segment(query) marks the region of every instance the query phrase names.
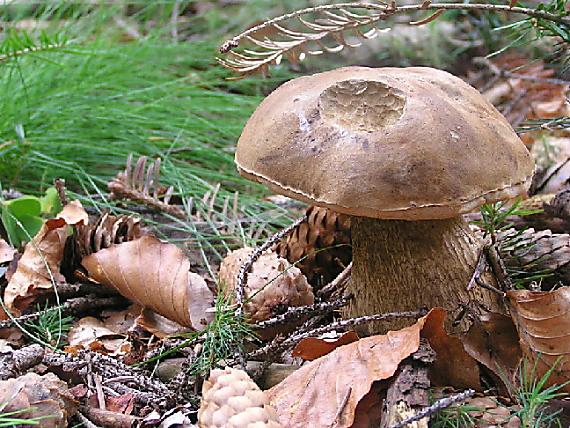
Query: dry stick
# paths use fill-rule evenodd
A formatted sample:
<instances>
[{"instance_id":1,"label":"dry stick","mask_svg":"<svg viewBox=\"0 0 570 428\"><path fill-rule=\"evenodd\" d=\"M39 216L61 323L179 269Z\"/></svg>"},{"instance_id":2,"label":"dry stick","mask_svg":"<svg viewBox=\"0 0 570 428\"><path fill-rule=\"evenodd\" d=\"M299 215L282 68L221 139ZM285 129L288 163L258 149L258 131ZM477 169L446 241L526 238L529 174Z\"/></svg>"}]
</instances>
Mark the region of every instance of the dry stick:
<instances>
[{"instance_id":1,"label":"dry stick","mask_svg":"<svg viewBox=\"0 0 570 428\"><path fill-rule=\"evenodd\" d=\"M0 353L0 380L6 380L10 378L15 378L26 372L31 368L41 363L45 353L44 348L37 344L33 344L13 351Z\"/></svg>"},{"instance_id":2,"label":"dry stick","mask_svg":"<svg viewBox=\"0 0 570 428\"><path fill-rule=\"evenodd\" d=\"M427 314L426 310L417 311L389 313L363 316L334 322L328 325L310 330L298 333L286 339L279 341L274 341L263 347L247 355L251 359L255 359L265 355L274 354L282 349L286 349L305 337L318 336L324 333L334 330L340 330L362 324L373 322L383 321L396 318L419 318Z\"/></svg>"},{"instance_id":3,"label":"dry stick","mask_svg":"<svg viewBox=\"0 0 570 428\"><path fill-rule=\"evenodd\" d=\"M346 305L352 296L348 295L340 298L332 302L324 302L311 305L288 308L287 312L264 321L259 322L252 327L256 330L258 330L278 325L285 324L291 321L307 316L311 317L331 312Z\"/></svg>"},{"instance_id":4,"label":"dry stick","mask_svg":"<svg viewBox=\"0 0 570 428\"><path fill-rule=\"evenodd\" d=\"M336 10L343 8L362 9L385 13L387 17L394 14L426 10L471 10L500 11L521 14L536 18L540 18L567 25L570 25L570 18L562 17L543 11L520 7L511 7L507 5L486 4L446 3L436 3L422 2L424 3L413 5L404 5L400 6L364 3L344 3L324 5L306 8L271 19L249 29L223 43L220 49L220 53L226 53L237 47L242 39L253 35L258 31L278 23L310 13L325 11Z\"/></svg>"},{"instance_id":5,"label":"dry stick","mask_svg":"<svg viewBox=\"0 0 570 428\"><path fill-rule=\"evenodd\" d=\"M423 410L416 414L388 428L405 428L409 424L413 422L418 421L426 417L428 417L442 410L455 404L463 402L474 395L475 391L471 389L466 390L466 391L447 397L441 399L437 401L432 405L423 409Z\"/></svg>"},{"instance_id":6,"label":"dry stick","mask_svg":"<svg viewBox=\"0 0 570 428\"><path fill-rule=\"evenodd\" d=\"M54 180L54 185L57 191L62 206L66 206L69 202L69 200L66 193L65 180L60 178L58 178Z\"/></svg>"},{"instance_id":7,"label":"dry stick","mask_svg":"<svg viewBox=\"0 0 570 428\"><path fill-rule=\"evenodd\" d=\"M497 244L494 244L486 246L486 254L493 272L493 273L497 279L502 290L505 291L513 289L513 285L511 280L508 274L504 263L501 257L497 248Z\"/></svg>"},{"instance_id":8,"label":"dry stick","mask_svg":"<svg viewBox=\"0 0 570 428\"><path fill-rule=\"evenodd\" d=\"M482 247L479 252L478 261L475 269L471 277L466 290L471 290L477 282L477 279L481 277L481 275L487 267L487 261L484 247Z\"/></svg>"},{"instance_id":9,"label":"dry stick","mask_svg":"<svg viewBox=\"0 0 570 428\"><path fill-rule=\"evenodd\" d=\"M570 81L562 79L541 77L511 72L498 67L487 58L481 57L477 57L479 58L474 58L473 62L481 64L487 67L496 77L503 78L508 78L524 80L535 82L543 83L547 83L557 85L562 85L564 86L570 84Z\"/></svg>"},{"instance_id":10,"label":"dry stick","mask_svg":"<svg viewBox=\"0 0 570 428\"><path fill-rule=\"evenodd\" d=\"M352 269L352 260L347 267L332 281L320 290L317 292L317 296L321 297L328 296L343 285L346 281L350 278Z\"/></svg>"},{"instance_id":11,"label":"dry stick","mask_svg":"<svg viewBox=\"0 0 570 428\"><path fill-rule=\"evenodd\" d=\"M105 308L125 305L125 299L121 296L102 298L97 298L93 296L86 296L70 299L61 305L50 308L47 310L62 310L62 315L65 314L77 315L87 310L91 310L97 308ZM0 329L7 328L38 319L46 310L41 311L21 316L16 318L0 321Z\"/></svg>"}]
</instances>

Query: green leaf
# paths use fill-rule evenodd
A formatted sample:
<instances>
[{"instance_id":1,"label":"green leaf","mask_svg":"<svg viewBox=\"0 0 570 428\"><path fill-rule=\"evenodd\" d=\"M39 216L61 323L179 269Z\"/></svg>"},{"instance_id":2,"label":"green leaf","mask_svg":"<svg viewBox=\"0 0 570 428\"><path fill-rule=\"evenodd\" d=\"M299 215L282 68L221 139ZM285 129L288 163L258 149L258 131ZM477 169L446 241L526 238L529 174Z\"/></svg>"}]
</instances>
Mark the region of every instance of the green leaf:
<instances>
[{"instance_id":1,"label":"green leaf","mask_svg":"<svg viewBox=\"0 0 570 428\"><path fill-rule=\"evenodd\" d=\"M38 197L31 196L23 196L16 199L10 200L5 202L5 204L9 209L14 216L19 217L22 215L26 215L39 216L41 213L41 203Z\"/></svg>"},{"instance_id":2,"label":"green leaf","mask_svg":"<svg viewBox=\"0 0 570 428\"><path fill-rule=\"evenodd\" d=\"M43 221L40 216L41 212L41 203L38 198L31 196L24 196L20 198L8 201L2 203L1 217L2 223L8 236L9 241L13 246L18 247L24 242L29 241L41 228Z\"/></svg>"},{"instance_id":3,"label":"green leaf","mask_svg":"<svg viewBox=\"0 0 570 428\"><path fill-rule=\"evenodd\" d=\"M62 207L57 191L55 187L51 187L46 190L45 195L39 199L41 203L41 213L46 214L50 216L54 216L61 211L63 207Z\"/></svg>"}]
</instances>

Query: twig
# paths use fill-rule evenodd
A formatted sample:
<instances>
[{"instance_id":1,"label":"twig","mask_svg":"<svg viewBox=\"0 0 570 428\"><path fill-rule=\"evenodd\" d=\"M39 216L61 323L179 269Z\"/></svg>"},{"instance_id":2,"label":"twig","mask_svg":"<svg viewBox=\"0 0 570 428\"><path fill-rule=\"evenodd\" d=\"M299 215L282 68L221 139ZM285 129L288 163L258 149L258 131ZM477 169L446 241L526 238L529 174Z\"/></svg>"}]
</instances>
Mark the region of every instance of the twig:
<instances>
[{"instance_id":1,"label":"twig","mask_svg":"<svg viewBox=\"0 0 570 428\"><path fill-rule=\"evenodd\" d=\"M340 298L332 302L324 302L311 305L295 307L291 307L284 313L267 320L259 322L252 327L256 330L258 330L283 324L307 316L315 316L334 311L339 308L346 305L352 296L348 295Z\"/></svg>"},{"instance_id":2,"label":"twig","mask_svg":"<svg viewBox=\"0 0 570 428\"><path fill-rule=\"evenodd\" d=\"M265 346L249 354L247 358L254 359L269 355L274 355L280 351L292 346L305 337L314 337L333 330L343 330L357 325L388 320L396 318L419 318L426 315L427 311L423 310L421 311L403 312L369 315L345 320L337 321L325 326L306 331L301 328L299 332L287 339L278 337Z\"/></svg>"},{"instance_id":3,"label":"twig","mask_svg":"<svg viewBox=\"0 0 570 428\"><path fill-rule=\"evenodd\" d=\"M347 267L332 281L317 292L317 296L322 297L328 296L343 285L350 278L352 269L352 263L351 261Z\"/></svg>"},{"instance_id":4,"label":"twig","mask_svg":"<svg viewBox=\"0 0 570 428\"><path fill-rule=\"evenodd\" d=\"M175 0L175 1L172 8L171 19L171 35L174 43L177 44L178 42L178 18L180 11L180 0Z\"/></svg>"},{"instance_id":5,"label":"twig","mask_svg":"<svg viewBox=\"0 0 570 428\"><path fill-rule=\"evenodd\" d=\"M481 275L486 268L487 264L486 256L484 247L482 247L479 252L477 265L471 277L466 290L471 290L474 286L476 284L476 280L481 277Z\"/></svg>"},{"instance_id":6,"label":"twig","mask_svg":"<svg viewBox=\"0 0 570 428\"><path fill-rule=\"evenodd\" d=\"M363 3L346 3L332 4L306 8L271 19L252 27L222 44L220 48L220 53L226 53L238 46L241 40L253 35L258 31L290 19L299 17L309 13L317 13L323 11L337 10L342 8L361 9L379 12L383 12L391 15L399 13L407 13L415 11L430 10L473 10L500 11L526 15L532 17L545 19L562 24L570 25L570 19L565 17L561 17L544 11L520 7L511 7L507 5L502 5L482 3L469 4L465 3L438 3L428 4L424 3L413 5L390 6L381 4Z\"/></svg>"},{"instance_id":7,"label":"twig","mask_svg":"<svg viewBox=\"0 0 570 428\"><path fill-rule=\"evenodd\" d=\"M463 402L474 395L475 391L471 389L466 390L466 391L447 397L441 399L437 401L432 405L423 409L423 410L412 416L388 428L405 428L409 424L413 422L418 421L426 417L428 417L438 412L455 404Z\"/></svg>"},{"instance_id":8,"label":"twig","mask_svg":"<svg viewBox=\"0 0 570 428\"><path fill-rule=\"evenodd\" d=\"M77 417L80 421L83 427L88 428L101 428L97 425L96 425L93 423L85 416L80 412L79 411L76 415Z\"/></svg>"},{"instance_id":9,"label":"twig","mask_svg":"<svg viewBox=\"0 0 570 428\"><path fill-rule=\"evenodd\" d=\"M27 372L31 368L41 363L44 356L45 350L39 344L34 344L9 352L4 352L0 353L0 380L5 380L11 378L15 378Z\"/></svg>"},{"instance_id":10,"label":"twig","mask_svg":"<svg viewBox=\"0 0 570 428\"><path fill-rule=\"evenodd\" d=\"M69 200L66 194L65 180L60 178L58 178L54 180L54 185L57 191L62 206L66 206L69 202Z\"/></svg>"},{"instance_id":11,"label":"twig","mask_svg":"<svg viewBox=\"0 0 570 428\"><path fill-rule=\"evenodd\" d=\"M120 296L103 298L99 298L92 295L88 296L71 299L61 305L48 308L48 311L61 309L62 315L65 314L77 315L89 310L100 308L104 308L121 306L125 304L125 299ZM47 310L43 310L34 313L21 316L16 318L0 321L0 329L6 328L32 321L34 321L40 317Z\"/></svg>"},{"instance_id":12,"label":"twig","mask_svg":"<svg viewBox=\"0 0 570 428\"><path fill-rule=\"evenodd\" d=\"M503 261L496 246L498 244L493 244L485 246L488 259L494 275L497 279L502 290L504 291L513 289L513 285L511 279L510 279Z\"/></svg>"},{"instance_id":13,"label":"twig","mask_svg":"<svg viewBox=\"0 0 570 428\"><path fill-rule=\"evenodd\" d=\"M481 64L485 66L489 69L491 73L500 78L508 78L524 80L535 82L546 83L557 85L561 85L565 86L570 84L570 81L562 79L554 78L549 78L530 75L516 73L505 70L499 67L487 58L482 57L478 57L473 59L474 64Z\"/></svg>"}]
</instances>

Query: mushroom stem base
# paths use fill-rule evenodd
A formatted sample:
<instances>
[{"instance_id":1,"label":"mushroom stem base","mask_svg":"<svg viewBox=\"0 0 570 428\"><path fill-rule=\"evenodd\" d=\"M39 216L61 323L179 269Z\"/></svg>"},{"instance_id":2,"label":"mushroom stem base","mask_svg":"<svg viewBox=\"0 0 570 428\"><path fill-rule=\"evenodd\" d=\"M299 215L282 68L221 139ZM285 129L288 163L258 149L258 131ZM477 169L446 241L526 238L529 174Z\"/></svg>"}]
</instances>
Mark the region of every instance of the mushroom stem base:
<instances>
[{"instance_id":1,"label":"mushroom stem base","mask_svg":"<svg viewBox=\"0 0 570 428\"><path fill-rule=\"evenodd\" d=\"M423 308L442 307L452 312L457 311L461 304L475 303L472 308L486 307L491 310L502 312L498 296L492 292L477 286L468 291L467 287L476 267L482 243L471 233L468 226L462 218L422 221L380 220L362 217L352 217L353 266L352 277L348 289L354 296L344 315L350 317L381 313L419 310ZM404 327L413 323L413 320L398 319L369 326L365 333L376 334Z\"/></svg>"}]
</instances>

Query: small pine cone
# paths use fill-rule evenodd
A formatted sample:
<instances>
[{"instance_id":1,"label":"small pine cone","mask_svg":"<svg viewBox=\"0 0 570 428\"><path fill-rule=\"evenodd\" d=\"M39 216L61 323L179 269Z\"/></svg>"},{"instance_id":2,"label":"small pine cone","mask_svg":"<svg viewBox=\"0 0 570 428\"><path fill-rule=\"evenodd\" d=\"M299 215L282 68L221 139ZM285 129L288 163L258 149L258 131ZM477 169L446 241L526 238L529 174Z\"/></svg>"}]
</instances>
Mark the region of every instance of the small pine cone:
<instances>
[{"instance_id":1,"label":"small pine cone","mask_svg":"<svg viewBox=\"0 0 570 428\"><path fill-rule=\"evenodd\" d=\"M513 228L500 233L498 239L503 242L501 246L501 254L507 267L532 273L540 272L550 274L542 279L541 287L543 291L550 289L558 283L570 284L570 234L554 234L550 230L536 231L532 227L521 232Z\"/></svg>"},{"instance_id":2,"label":"small pine cone","mask_svg":"<svg viewBox=\"0 0 570 428\"><path fill-rule=\"evenodd\" d=\"M204 382L202 400L198 415L198 428L281 428L276 412L269 404L265 394L244 371L227 367L223 370L219 369L212 370L209 379Z\"/></svg>"},{"instance_id":3,"label":"small pine cone","mask_svg":"<svg viewBox=\"0 0 570 428\"><path fill-rule=\"evenodd\" d=\"M284 312L288 307L314 304L314 296L312 290L305 277L299 269L290 265L288 261L278 256L272 250L261 255L254 263L248 274L244 290L244 298L247 299L252 296L244 305L244 311L249 320L254 323L268 319L275 315ZM220 282L227 287L226 293L233 292L236 288L238 274L241 267L251 254L254 249L246 247L233 251L226 256L220 265L219 278Z\"/></svg>"},{"instance_id":4,"label":"small pine cone","mask_svg":"<svg viewBox=\"0 0 570 428\"><path fill-rule=\"evenodd\" d=\"M139 220L130 216L115 216L105 213L98 220L94 225L82 225L77 228L77 237L76 239L79 257L83 257L109 247L113 244L118 244L136 239L142 235Z\"/></svg>"},{"instance_id":5,"label":"small pine cone","mask_svg":"<svg viewBox=\"0 0 570 428\"><path fill-rule=\"evenodd\" d=\"M350 216L337 213L326 208L311 206L307 211L307 220L303 222L279 243L276 251L280 256L285 258L291 263L295 263L307 277L313 287L318 288L332 281L352 259L352 254L350 228Z\"/></svg>"}]
</instances>

